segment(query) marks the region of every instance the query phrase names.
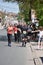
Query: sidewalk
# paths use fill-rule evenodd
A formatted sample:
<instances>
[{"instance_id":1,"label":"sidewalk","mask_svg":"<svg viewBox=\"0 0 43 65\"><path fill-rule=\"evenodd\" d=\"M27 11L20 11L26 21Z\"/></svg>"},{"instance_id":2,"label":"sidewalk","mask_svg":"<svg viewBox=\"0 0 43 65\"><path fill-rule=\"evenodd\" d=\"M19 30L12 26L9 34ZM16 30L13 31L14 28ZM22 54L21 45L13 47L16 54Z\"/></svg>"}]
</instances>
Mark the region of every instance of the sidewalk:
<instances>
[{"instance_id":1,"label":"sidewalk","mask_svg":"<svg viewBox=\"0 0 43 65\"><path fill-rule=\"evenodd\" d=\"M33 52L33 57L35 61L36 65L43 65L43 47L42 49L38 49L38 47L37 42L30 42L31 46L32 54Z\"/></svg>"}]
</instances>

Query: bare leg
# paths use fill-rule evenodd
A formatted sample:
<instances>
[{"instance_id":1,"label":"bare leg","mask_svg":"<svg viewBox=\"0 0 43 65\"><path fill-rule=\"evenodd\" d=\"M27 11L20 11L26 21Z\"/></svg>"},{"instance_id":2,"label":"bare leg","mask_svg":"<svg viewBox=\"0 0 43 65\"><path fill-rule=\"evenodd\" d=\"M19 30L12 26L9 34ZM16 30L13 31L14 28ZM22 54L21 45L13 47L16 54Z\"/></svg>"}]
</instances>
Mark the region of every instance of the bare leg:
<instances>
[{"instance_id":1,"label":"bare leg","mask_svg":"<svg viewBox=\"0 0 43 65\"><path fill-rule=\"evenodd\" d=\"M40 42L41 38L42 37L39 37L38 44L38 48L42 47L41 46L41 40Z\"/></svg>"}]
</instances>

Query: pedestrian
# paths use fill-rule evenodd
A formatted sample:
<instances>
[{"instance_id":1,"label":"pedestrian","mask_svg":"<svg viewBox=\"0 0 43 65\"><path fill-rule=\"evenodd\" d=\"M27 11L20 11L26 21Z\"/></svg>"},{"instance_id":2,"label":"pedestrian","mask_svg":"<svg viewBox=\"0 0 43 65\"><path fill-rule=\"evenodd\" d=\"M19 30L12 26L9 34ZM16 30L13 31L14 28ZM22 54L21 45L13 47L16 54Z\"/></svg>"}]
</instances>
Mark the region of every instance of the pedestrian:
<instances>
[{"instance_id":1,"label":"pedestrian","mask_svg":"<svg viewBox=\"0 0 43 65\"><path fill-rule=\"evenodd\" d=\"M27 29L27 24L24 24L22 28L22 46L25 47L26 47L27 39L27 33L28 27Z\"/></svg>"},{"instance_id":2,"label":"pedestrian","mask_svg":"<svg viewBox=\"0 0 43 65\"><path fill-rule=\"evenodd\" d=\"M41 25L39 32L38 37L39 35L38 44L38 48L42 48L42 43L41 43L43 35L43 29Z\"/></svg>"},{"instance_id":3,"label":"pedestrian","mask_svg":"<svg viewBox=\"0 0 43 65\"><path fill-rule=\"evenodd\" d=\"M17 33L17 39L19 43L21 40L21 30L22 29L18 28Z\"/></svg>"},{"instance_id":4,"label":"pedestrian","mask_svg":"<svg viewBox=\"0 0 43 65\"><path fill-rule=\"evenodd\" d=\"M28 25L27 35L28 39L28 42L32 40L32 35L31 31L32 31L31 25Z\"/></svg>"},{"instance_id":5,"label":"pedestrian","mask_svg":"<svg viewBox=\"0 0 43 65\"><path fill-rule=\"evenodd\" d=\"M13 28L11 24L9 24L9 26L7 28L7 32L8 42L8 46L11 47L11 42L13 30Z\"/></svg>"},{"instance_id":6,"label":"pedestrian","mask_svg":"<svg viewBox=\"0 0 43 65\"><path fill-rule=\"evenodd\" d=\"M17 33L18 27L17 29L17 24L14 24L13 30L14 32L14 37L15 43L17 40Z\"/></svg>"},{"instance_id":7,"label":"pedestrian","mask_svg":"<svg viewBox=\"0 0 43 65\"><path fill-rule=\"evenodd\" d=\"M17 34L18 42L22 41L21 40L21 31L22 25L20 23L17 25L18 31L17 29Z\"/></svg>"}]
</instances>

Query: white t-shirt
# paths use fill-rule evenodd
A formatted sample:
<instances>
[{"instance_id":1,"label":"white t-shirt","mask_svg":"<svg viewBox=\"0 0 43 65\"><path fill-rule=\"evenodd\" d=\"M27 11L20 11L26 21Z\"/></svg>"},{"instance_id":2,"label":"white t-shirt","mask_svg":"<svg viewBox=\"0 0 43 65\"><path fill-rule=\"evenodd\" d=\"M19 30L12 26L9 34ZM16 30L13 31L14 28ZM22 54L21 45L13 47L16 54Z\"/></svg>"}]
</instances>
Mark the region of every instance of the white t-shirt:
<instances>
[{"instance_id":1,"label":"white t-shirt","mask_svg":"<svg viewBox=\"0 0 43 65\"><path fill-rule=\"evenodd\" d=\"M41 37L43 36L43 31L39 31L39 32L38 36Z\"/></svg>"}]
</instances>

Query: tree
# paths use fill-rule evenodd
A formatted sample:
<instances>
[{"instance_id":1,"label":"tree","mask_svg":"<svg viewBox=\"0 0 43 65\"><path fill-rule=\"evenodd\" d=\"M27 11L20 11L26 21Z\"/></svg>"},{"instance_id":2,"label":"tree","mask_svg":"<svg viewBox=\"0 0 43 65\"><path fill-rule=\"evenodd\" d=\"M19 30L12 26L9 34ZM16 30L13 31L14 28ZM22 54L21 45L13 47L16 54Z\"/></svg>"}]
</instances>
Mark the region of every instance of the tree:
<instances>
[{"instance_id":1,"label":"tree","mask_svg":"<svg viewBox=\"0 0 43 65\"><path fill-rule=\"evenodd\" d=\"M17 1L19 5L20 13L24 16L24 20L27 22L30 18L31 20L30 14L31 16L31 9L35 9L36 13L37 11L37 16L40 21L42 21L43 19L43 0L5 0L8 1L13 1L11 2Z\"/></svg>"}]
</instances>

